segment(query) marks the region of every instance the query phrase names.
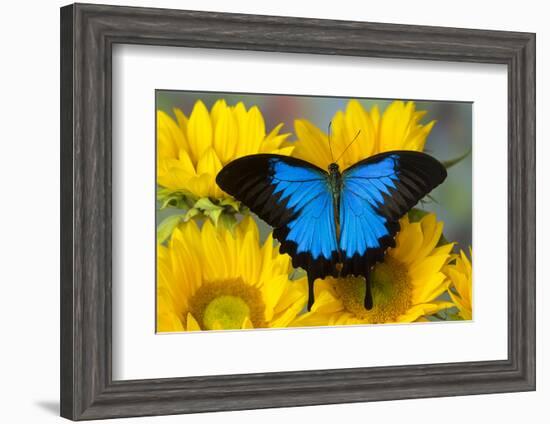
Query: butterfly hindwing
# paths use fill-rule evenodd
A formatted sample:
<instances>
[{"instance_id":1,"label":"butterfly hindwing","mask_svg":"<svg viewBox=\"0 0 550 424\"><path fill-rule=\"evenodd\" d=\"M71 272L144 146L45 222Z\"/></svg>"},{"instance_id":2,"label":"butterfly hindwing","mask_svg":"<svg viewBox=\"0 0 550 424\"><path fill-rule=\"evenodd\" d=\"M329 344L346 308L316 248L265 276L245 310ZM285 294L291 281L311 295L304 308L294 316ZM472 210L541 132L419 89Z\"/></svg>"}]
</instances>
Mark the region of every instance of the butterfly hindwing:
<instances>
[{"instance_id":1,"label":"butterfly hindwing","mask_svg":"<svg viewBox=\"0 0 550 424\"><path fill-rule=\"evenodd\" d=\"M341 275L363 275L367 277L370 269L376 262L381 261L387 248L395 245L394 237L399 229L399 219L405 214L421 199L446 178L446 170L437 160L424 153L412 151L392 151L373 156L357 163L343 172L340 199L339 217L341 230L339 244L343 264Z\"/></svg>"},{"instance_id":2,"label":"butterfly hindwing","mask_svg":"<svg viewBox=\"0 0 550 424\"><path fill-rule=\"evenodd\" d=\"M275 228L273 235L281 244L280 251L291 255L293 266L305 269L311 282L330 274L335 275L338 258L338 249L333 201L327 180L328 174L324 171L305 161L285 156L270 154L257 154L237 159L224 167L215 180L221 188L247 206L269 225Z\"/></svg>"}]
</instances>

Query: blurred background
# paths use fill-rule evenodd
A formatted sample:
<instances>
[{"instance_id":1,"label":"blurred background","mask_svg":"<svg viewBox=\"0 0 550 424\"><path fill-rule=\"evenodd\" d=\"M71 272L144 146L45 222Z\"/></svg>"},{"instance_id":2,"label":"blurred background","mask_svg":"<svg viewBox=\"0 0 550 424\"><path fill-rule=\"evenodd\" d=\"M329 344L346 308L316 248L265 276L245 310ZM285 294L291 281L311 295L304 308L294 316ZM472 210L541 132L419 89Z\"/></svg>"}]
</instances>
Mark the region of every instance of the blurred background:
<instances>
[{"instance_id":1,"label":"blurred background","mask_svg":"<svg viewBox=\"0 0 550 424\"><path fill-rule=\"evenodd\" d=\"M314 96L291 96L287 95L173 91L157 90L156 95L156 107L173 116L173 108L180 108L186 116L190 115L195 102L200 99L210 109L217 99L224 98L229 106L242 101L248 109L255 105L259 107L265 120L267 134L279 123L285 123L280 133L291 132L290 140L294 140L294 119L307 119L323 131L327 132L328 125L337 110L345 110L349 98ZM466 250L472 245L472 158L471 154L449 169L446 181L431 193L432 200L418 206L422 209L436 213L439 220L444 222L444 235L448 240L457 242L460 248ZM427 139L425 151L441 161L448 161L456 158L471 150L472 138L472 106L471 102L432 101L409 99L399 99L404 101L415 100L417 110L428 111L421 123L425 124L433 120L437 121ZM382 99L358 98L357 100L368 110L377 104L381 112L395 99ZM169 210L157 212L157 224L170 214Z\"/></svg>"}]
</instances>

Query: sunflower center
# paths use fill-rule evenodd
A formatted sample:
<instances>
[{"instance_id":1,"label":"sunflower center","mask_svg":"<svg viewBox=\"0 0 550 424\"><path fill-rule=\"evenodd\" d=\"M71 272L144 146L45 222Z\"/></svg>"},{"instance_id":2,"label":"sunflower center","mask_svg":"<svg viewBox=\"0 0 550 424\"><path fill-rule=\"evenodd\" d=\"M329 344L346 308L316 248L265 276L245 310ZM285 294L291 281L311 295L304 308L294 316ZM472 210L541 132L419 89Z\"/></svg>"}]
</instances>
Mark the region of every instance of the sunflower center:
<instances>
[{"instance_id":1,"label":"sunflower center","mask_svg":"<svg viewBox=\"0 0 550 424\"><path fill-rule=\"evenodd\" d=\"M371 280L373 300L373 308L367 311L364 307L365 286L364 277L350 277L336 280L335 289L342 301L346 310L354 314L357 318L373 323L395 322L397 317L407 311L411 305L412 289L406 266L390 257L386 257L384 262L376 265L371 273Z\"/></svg>"},{"instance_id":2,"label":"sunflower center","mask_svg":"<svg viewBox=\"0 0 550 424\"><path fill-rule=\"evenodd\" d=\"M225 329L234 329L241 328L245 318L250 317L250 309L244 300L239 297L224 295L215 298L206 306L203 317L203 324L208 329L222 328Z\"/></svg>"},{"instance_id":3,"label":"sunflower center","mask_svg":"<svg viewBox=\"0 0 550 424\"><path fill-rule=\"evenodd\" d=\"M244 282L240 279L208 282L204 282L201 286L189 300L189 311L197 321L203 330L241 329L247 318L255 328L265 327L264 311L265 307L260 290Z\"/></svg>"}]
</instances>

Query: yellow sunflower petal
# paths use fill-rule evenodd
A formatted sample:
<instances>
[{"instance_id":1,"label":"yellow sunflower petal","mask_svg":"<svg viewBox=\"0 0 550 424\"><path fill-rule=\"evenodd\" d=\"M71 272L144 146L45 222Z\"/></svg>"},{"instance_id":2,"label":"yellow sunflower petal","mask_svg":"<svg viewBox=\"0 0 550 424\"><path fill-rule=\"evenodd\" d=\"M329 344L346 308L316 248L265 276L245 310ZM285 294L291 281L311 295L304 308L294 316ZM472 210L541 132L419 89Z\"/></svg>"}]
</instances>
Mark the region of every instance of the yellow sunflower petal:
<instances>
[{"instance_id":1,"label":"yellow sunflower petal","mask_svg":"<svg viewBox=\"0 0 550 424\"><path fill-rule=\"evenodd\" d=\"M415 279L422 279L425 275L429 275L437 273L442 269L449 259L449 255L431 255L422 259L414 261L409 270L409 274Z\"/></svg>"},{"instance_id":2,"label":"yellow sunflower petal","mask_svg":"<svg viewBox=\"0 0 550 424\"><path fill-rule=\"evenodd\" d=\"M190 156L194 164L197 164L205 151L212 145L212 125L209 113L203 102L199 100L196 102L188 122L187 129L187 134Z\"/></svg>"},{"instance_id":3,"label":"yellow sunflower petal","mask_svg":"<svg viewBox=\"0 0 550 424\"><path fill-rule=\"evenodd\" d=\"M244 233L243 241L240 250L241 274L249 285L259 285L259 268L261 257L258 247L259 243L259 236L258 229L251 217L246 217L243 221L241 227Z\"/></svg>"},{"instance_id":4,"label":"yellow sunflower petal","mask_svg":"<svg viewBox=\"0 0 550 424\"><path fill-rule=\"evenodd\" d=\"M196 196L200 198L209 196L212 181L213 181L215 174L207 173L202 174L191 177L187 180L187 184L186 188L189 188Z\"/></svg>"},{"instance_id":5,"label":"yellow sunflower petal","mask_svg":"<svg viewBox=\"0 0 550 424\"><path fill-rule=\"evenodd\" d=\"M203 225L201 235L203 251L206 253L203 259L203 274L205 279L215 281L222 279L229 274L228 266L226 265L225 248L223 241L211 220L206 220Z\"/></svg>"},{"instance_id":6,"label":"yellow sunflower petal","mask_svg":"<svg viewBox=\"0 0 550 424\"><path fill-rule=\"evenodd\" d=\"M280 151L281 147L285 146L285 140L289 137L290 133L279 134L284 124L280 123L266 136L260 147L260 152L264 153L268 153L274 151ZM288 155L293 151L294 147L293 145L288 145L285 149L289 151Z\"/></svg>"},{"instance_id":7,"label":"yellow sunflower petal","mask_svg":"<svg viewBox=\"0 0 550 424\"><path fill-rule=\"evenodd\" d=\"M245 317L245 318L241 327L243 329L253 329L254 327L252 322L249 317Z\"/></svg>"},{"instance_id":8,"label":"yellow sunflower petal","mask_svg":"<svg viewBox=\"0 0 550 424\"><path fill-rule=\"evenodd\" d=\"M462 260L462 264L466 273L471 273L472 271L472 266L470 262L463 251L461 251L460 254Z\"/></svg>"},{"instance_id":9,"label":"yellow sunflower petal","mask_svg":"<svg viewBox=\"0 0 550 424\"><path fill-rule=\"evenodd\" d=\"M235 156L236 146L235 140L239 140L239 134L238 125L234 115L229 107L225 106L225 107L220 106L218 112L217 111L218 116L216 120L214 136L214 146L215 150L219 156L221 163L226 164Z\"/></svg>"},{"instance_id":10,"label":"yellow sunflower petal","mask_svg":"<svg viewBox=\"0 0 550 424\"><path fill-rule=\"evenodd\" d=\"M410 223L402 229L396 238L396 247L390 250L389 254L404 263L408 264L415 260L417 251L422 246L424 237L422 231L422 229L419 223Z\"/></svg>"},{"instance_id":11,"label":"yellow sunflower petal","mask_svg":"<svg viewBox=\"0 0 550 424\"><path fill-rule=\"evenodd\" d=\"M157 184L172 187L175 189L181 189L187 186L189 179L193 177L194 173L187 172L179 167L180 165L178 159L159 159L157 166Z\"/></svg>"},{"instance_id":12,"label":"yellow sunflower petal","mask_svg":"<svg viewBox=\"0 0 550 424\"><path fill-rule=\"evenodd\" d=\"M450 278L451 286L448 291L451 298L459 310L459 314L464 320L472 320L472 267L470 262L463 251L461 251L454 264L448 265L445 269L446 275Z\"/></svg>"},{"instance_id":13,"label":"yellow sunflower petal","mask_svg":"<svg viewBox=\"0 0 550 424\"><path fill-rule=\"evenodd\" d=\"M456 295L451 291L449 291L449 294L454 304L458 309L459 311L459 315L465 320L471 320L472 316L471 305L466 302L458 296Z\"/></svg>"},{"instance_id":14,"label":"yellow sunflower petal","mask_svg":"<svg viewBox=\"0 0 550 424\"><path fill-rule=\"evenodd\" d=\"M197 317L205 322L205 330L217 330L242 328L287 327L304 308L307 300L306 277L296 281L290 279L291 268L288 255L281 255L274 245L271 234L262 246L259 242L259 231L256 222L250 217L245 217L232 232L221 227L215 227L209 219L200 226L193 221L179 224L166 246L159 246L157 261L157 317L161 331L199 331L200 327ZM185 324L180 328L175 317Z\"/></svg>"},{"instance_id":15,"label":"yellow sunflower petal","mask_svg":"<svg viewBox=\"0 0 550 424\"><path fill-rule=\"evenodd\" d=\"M322 291L316 299L314 304L312 307L312 312L327 313L332 313L337 312L342 310L343 308L342 302L338 299L331 293L328 291Z\"/></svg>"},{"instance_id":16,"label":"yellow sunflower petal","mask_svg":"<svg viewBox=\"0 0 550 424\"><path fill-rule=\"evenodd\" d=\"M164 260L160 259L157 265L157 295L158 305L162 305L162 310L174 310L179 311L184 310L187 306L187 301L182 292L170 284L170 280L175 270L169 266L169 262L166 260L170 254L169 250L160 245L158 250L163 249L167 252L165 253L159 252L159 257L165 258Z\"/></svg>"},{"instance_id":17,"label":"yellow sunflower petal","mask_svg":"<svg viewBox=\"0 0 550 424\"><path fill-rule=\"evenodd\" d=\"M307 278L300 278L302 279L295 280L288 284L286 289L277 304L274 308L274 314L275 316L279 315L285 311L285 310L293 307L293 305L298 305L299 307L298 311L302 310L305 306L307 299Z\"/></svg>"},{"instance_id":18,"label":"yellow sunflower petal","mask_svg":"<svg viewBox=\"0 0 550 424\"><path fill-rule=\"evenodd\" d=\"M259 280L263 282L270 275L272 271L273 261L273 253L274 243L272 234L270 233L264 242L260 252L262 257L261 262L262 265Z\"/></svg>"},{"instance_id":19,"label":"yellow sunflower petal","mask_svg":"<svg viewBox=\"0 0 550 424\"><path fill-rule=\"evenodd\" d=\"M445 309L451 309L454 305L449 302L438 302L428 303L416 305L409 309L406 314L402 315L398 318L398 322L413 322L419 319L420 317L432 315L436 313Z\"/></svg>"},{"instance_id":20,"label":"yellow sunflower petal","mask_svg":"<svg viewBox=\"0 0 550 424\"><path fill-rule=\"evenodd\" d=\"M265 123L262 115L257 106L254 106L249 109L246 130L246 137L248 141L248 148L245 154L249 154L260 151L261 144L264 139L266 135L265 127Z\"/></svg>"},{"instance_id":21,"label":"yellow sunflower petal","mask_svg":"<svg viewBox=\"0 0 550 424\"><path fill-rule=\"evenodd\" d=\"M332 159L328 143L328 136L307 120L296 120L294 123L295 133L299 140L293 152L293 156L297 157L315 164L322 169L327 169L329 164L332 162Z\"/></svg>"},{"instance_id":22,"label":"yellow sunflower petal","mask_svg":"<svg viewBox=\"0 0 550 424\"><path fill-rule=\"evenodd\" d=\"M223 99L218 99L214 104L211 109L210 115L212 124L214 128L216 127L223 112L229 109L225 100L225 99L221 98Z\"/></svg>"},{"instance_id":23,"label":"yellow sunflower petal","mask_svg":"<svg viewBox=\"0 0 550 424\"><path fill-rule=\"evenodd\" d=\"M426 140L428 136L436 122L437 121L432 121L427 124L423 126L420 126L414 131L409 134L405 142L405 149L410 150L423 151L424 149Z\"/></svg>"},{"instance_id":24,"label":"yellow sunflower petal","mask_svg":"<svg viewBox=\"0 0 550 424\"><path fill-rule=\"evenodd\" d=\"M213 147L208 147L203 153L197 165L197 174L201 175L216 176L222 168L222 165ZM220 188L216 185L210 184L210 178L208 184L205 190L208 190L207 195L210 197L215 197L219 198L222 197L222 192Z\"/></svg>"},{"instance_id":25,"label":"yellow sunflower petal","mask_svg":"<svg viewBox=\"0 0 550 424\"><path fill-rule=\"evenodd\" d=\"M198 323L190 312L187 315L187 326L186 331L200 331L201 329Z\"/></svg>"},{"instance_id":26,"label":"yellow sunflower petal","mask_svg":"<svg viewBox=\"0 0 550 424\"><path fill-rule=\"evenodd\" d=\"M173 111L176 117L178 125L182 133L183 134L187 134L187 130L188 120L187 118L182 111L178 108L174 108Z\"/></svg>"},{"instance_id":27,"label":"yellow sunflower petal","mask_svg":"<svg viewBox=\"0 0 550 424\"><path fill-rule=\"evenodd\" d=\"M305 294L303 294L285 310L281 313L274 319L272 321L269 326L272 328L277 328L286 327L290 326L292 322L299 313L304 307L306 302L306 298Z\"/></svg>"},{"instance_id":28,"label":"yellow sunflower petal","mask_svg":"<svg viewBox=\"0 0 550 424\"><path fill-rule=\"evenodd\" d=\"M375 152L376 136L375 128L368 112L361 106L359 102L355 100L350 100L346 108L345 119L345 128L347 144L352 143L343 158L344 169L355 163L357 157L369 157Z\"/></svg>"},{"instance_id":29,"label":"yellow sunflower petal","mask_svg":"<svg viewBox=\"0 0 550 424\"><path fill-rule=\"evenodd\" d=\"M209 202L217 204L231 197L220 189L215 180L216 176L223 166L235 159L244 155L259 153L274 153L288 156L294 149L294 144L286 142L289 134L279 134L282 124L278 125L266 136L265 121L259 108L253 105L248 111L242 102L229 107L224 99L218 99L209 112L202 100L197 100L188 118L180 109L173 109L176 121L163 111L157 111L157 185L170 190L159 192L160 200L164 201L164 196L173 196L174 192L183 199L183 204L193 203L202 198L208 198ZM204 203L199 203L194 209L198 212L197 217L209 216L209 211L203 208ZM235 210L227 208L219 212L234 215ZM237 209L240 203L236 202Z\"/></svg>"},{"instance_id":30,"label":"yellow sunflower petal","mask_svg":"<svg viewBox=\"0 0 550 424\"><path fill-rule=\"evenodd\" d=\"M419 123L425 112L416 110L414 102L393 101L385 110L381 117L378 107L374 106L368 111L356 100L350 100L344 111L338 110L331 119L332 125L331 143L335 160L349 146L339 163L342 170L364 159L375 154L391 150L423 150L426 140L436 121L424 125ZM311 162L325 170L332 161L326 134L305 119L295 121L295 130L297 138L296 147L292 155ZM351 144L349 143L357 136L356 140Z\"/></svg>"},{"instance_id":31,"label":"yellow sunflower petal","mask_svg":"<svg viewBox=\"0 0 550 424\"><path fill-rule=\"evenodd\" d=\"M159 312L157 316L157 332L174 332L185 331L180 319L174 314L172 313L167 313Z\"/></svg>"},{"instance_id":32,"label":"yellow sunflower petal","mask_svg":"<svg viewBox=\"0 0 550 424\"><path fill-rule=\"evenodd\" d=\"M436 216L433 214L427 214L420 222L421 226L423 235L423 244L421 248L417 251L417 260L426 257L437 245L441 237L443 230L443 222L436 222Z\"/></svg>"},{"instance_id":33,"label":"yellow sunflower petal","mask_svg":"<svg viewBox=\"0 0 550 424\"><path fill-rule=\"evenodd\" d=\"M167 332L182 331L183 326L179 317L172 298L169 293L167 288L165 287L157 290L157 332Z\"/></svg>"},{"instance_id":34,"label":"yellow sunflower petal","mask_svg":"<svg viewBox=\"0 0 550 424\"><path fill-rule=\"evenodd\" d=\"M414 286L412 293L412 299L413 303L420 303L429 302L439 296L447 290L449 282L445 275L439 271L432 274L426 274L425 277L418 280L413 280L412 283Z\"/></svg>"},{"instance_id":35,"label":"yellow sunflower petal","mask_svg":"<svg viewBox=\"0 0 550 424\"><path fill-rule=\"evenodd\" d=\"M177 286L178 290L182 290L187 296L193 295L200 285L203 279L202 271L204 267L203 263L204 257L200 231L196 223L192 221L187 223L182 224L174 230L169 245L169 256L172 273L172 280L169 284L174 284L174 280L178 282Z\"/></svg>"},{"instance_id":36,"label":"yellow sunflower petal","mask_svg":"<svg viewBox=\"0 0 550 424\"><path fill-rule=\"evenodd\" d=\"M181 171L190 175L193 175L197 172L188 153L185 149L180 149L178 153L178 159L177 163L172 163L172 166L180 171Z\"/></svg>"},{"instance_id":37,"label":"yellow sunflower petal","mask_svg":"<svg viewBox=\"0 0 550 424\"><path fill-rule=\"evenodd\" d=\"M263 284L261 288L262 293L265 306L265 319L269 321L272 320L274 313L274 309L284 292L287 288L288 282L288 275L283 274L275 278L270 279L269 284Z\"/></svg>"},{"instance_id":38,"label":"yellow sunflower petal","mask_svg":"<svg viewBox=\"0 0 550 424\"><path fill-rule=\"evenodd\" d=\"M177 158L179 150L185 146L186 142L184 134L174 120L169 115L162 111L157 111L157 150L159 158Z\"/></svg>"},{"instance_id":39,"label":"yellow sunflower petal","mask_svg":"<svg viewBox=\"0 0 550 424\"><path fill-rule=\"evenodd\" d=\"M380 139L380 150L383 151L397 150L401 148L409 148L412 146L407 146L407 138L410 132L411 128L415 123L415 115L414 117L415 107L414 102L409 102L405 103L401 101L395 101L388 106L384 112L381 120L379 141Z\"/></svg>"},{"instance_id":40,"label":"yellow sunflower petal","mask_svg":"<svg viewBox=\"0 0 550 424\"><path fill-rule=\"evenodd\" d=\"M373 127L375 134L375 138L374 151L373 153L381 152L380 148L380 144L379 140L380 136L380 126L381 116L380 111L377 105L376 105L371 108L370 112L370 116Z\"/></svg>"},{"instance_id":41,"label":"yellow sunflower petal","mask_svg":"<svg viewBox=\"0 0 550 424\"><path fill-rule=\"evenodd\" d=\"M454 286L460 294L465 303L471 304L471 283L468 278L468 275L450 267L447 270L447 274L450 278Z\"/></svg>"}]
</instances>

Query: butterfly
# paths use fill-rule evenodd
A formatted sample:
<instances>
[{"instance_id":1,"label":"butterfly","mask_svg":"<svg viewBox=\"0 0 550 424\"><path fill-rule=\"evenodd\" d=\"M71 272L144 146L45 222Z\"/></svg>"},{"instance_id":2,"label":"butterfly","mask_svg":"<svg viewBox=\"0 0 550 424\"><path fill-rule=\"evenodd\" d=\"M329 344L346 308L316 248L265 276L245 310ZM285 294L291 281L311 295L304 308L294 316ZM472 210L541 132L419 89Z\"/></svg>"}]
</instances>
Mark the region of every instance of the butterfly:
<instances>
[{"instance_id":1,"label":"butterfly","mask_svg":"<svg viewBox=\"0 0 550 424\"><path fill-rule=\"evenodd\" d=\"M273 154L255 154L239 158L227 164L217 175L216 183L227 193L235 197L274 229L273 235L280 243L280 252L291 255L293 267L302 267L308 275L308 311L314 302L314 283L317 278L356 276L364 276L366 286L364 304L367 311L374 306L369 275L373 266L383 260L386 250L395 246L395 235L400 230L399 219L434 188L443 182L447 175L446 169L439 161L425 153L413 151L388 151L363 159L341 172L337 160L330 163L326 171L306 161L297 158Z\"/></svg>"}]
</instances>

